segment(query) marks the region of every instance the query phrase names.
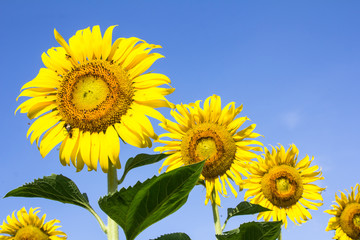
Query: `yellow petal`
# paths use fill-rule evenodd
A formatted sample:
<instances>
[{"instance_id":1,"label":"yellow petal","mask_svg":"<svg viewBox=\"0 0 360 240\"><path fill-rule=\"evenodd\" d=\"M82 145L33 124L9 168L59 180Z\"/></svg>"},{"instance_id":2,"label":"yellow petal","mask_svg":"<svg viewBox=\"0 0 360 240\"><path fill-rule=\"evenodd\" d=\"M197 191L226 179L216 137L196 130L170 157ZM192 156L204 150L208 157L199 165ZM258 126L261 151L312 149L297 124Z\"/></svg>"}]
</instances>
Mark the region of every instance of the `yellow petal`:
<instances>
[{"instance_id":1,"label":"yellow petal","mask_svg":"<svg viewBox=\"0 0 360 240\"><path fill-rule=\"evenodd\" d=\"M51 149L52 149L58 144L62 141L63 141L66 136L63 132L64 131L63 126L64 124L61 122L55 126L46 133L42 139L40 145L40 154L44 157L49 153Z\"/></svg>"},{"instance_id":2,"label":"yellow petal","mask_svg":"<svg viewBox=\"0 0 360 240\"><path fill-rule=\"evenodd\" d=\"M117 132L122 139L127 143L136 147L142 148L146 147L147 144L140 135L136 132L126 127L125 125L121 124L115 124L114 126Z\"/></svg>"},{"instance_id":3,"label":"yellow petal","mask_svg":"<svg viewBox=\"0 0 360 240\"><path fill-rule=\"evenodd\" d=\"M79 129L77 128L75 128L71 130L71 137L68 135L64 141L59 152L61 161L65 162L69 165L70 164L71 156L72 153L78 140L79 134ZM73 163L75 167L75 162L73 162Z\"/></svg>"},{"instance_id":4,"label":"yellow petal","mask_svg":"<svg viewBox=\"0 0 360 240\"><path fill-rule=\"evenodd\" d=\"M23 85L24 86L20 89L22 90L28 88L52 88L54 89L59 87L60 85L61 77L60 77L53 71L49 69L45 68L41 68L39 71L38 75L32 80Z\"/></svg>"},{"instance_id":5,"label":"yellow petal","mask_svg":"<svg viewBox=\"0 0 360 240\"><path fill-rule=\"evenodd\" d=\"M109 148L108 149L110 150L108 154L109 154L109 158L112 163L116 168L120 168L119 153L120 155L120 146L119 137L114 127L110 126L109 126L106 131L105 136L107 139L108 144Z\"/></svg>"},{"instance_id":6,"label":"yellow petal","mask_svg":"<svg viewBox=\"0 0 360 240\"><path fill-rule=\"evenodd\" d=\"M40 88L32 88L23 90L19 95L16 100L17 102L19 98L19 97L23 96L28 97L36 97L41 96L52 95L56 94L57 90L53 88L42 88L38 87Z\"/></svg>"},{"instance_id":7,"label":"yellow petal","mask_svg":"<svg viewBox=\"0 0 360 240\"><path fill-rule=\"evenodd\" d=\"M143 42L145 42L144 41L134 37L129 37L131 38L126 38L121 41L120 42L116 51L115 52L113 59L116 62L120 64L122 64L128 55L132 50L135 44L140 41Z\"/></svg>"},{"instance_id":8,"label":"yellow petal","mask_svg":"<svg viewBox=\"0 0 360 240\"><path fill-rule=\"evenodd\" d=\"M144 114L148 116L161 121L165 121L165 119L163 115L159 112L156 110L152 108L141 104L133 103L133 108L138 110L135 110L141 112Z\"/></svg>"},{"instance_id":9,"label":"yellow petal","mask_svg":"<svg viewBox=\"0 0 360 240\"><path fill-rule=\"evenodd\" d=\"M93 169L97 170L97 165L99 158L100 146L99 137L98 133L95 132L91 134L91 157L90 155L91 161L91 165Z\"/></svg>"},{"instance_id":10,"label":"yellow petal","mask_svg":"<svg viewBox=\"0 0 360 240\"><path fill-rule=\"evenodd\" d=\"M102 51L102 40L100 28L97 24L96 26L93 26L92 31L92 44L94 52L95 57L98 59L102 58L101 57Z\"/></svg>"},{"instance_id":11,"label":"yellow petal","mask_svg":"<svg viewBox=\"0 0 360 240\"><path fill-rule=\"evenodd\" d=\"M112 35L113 29L118 25L115 25L111 26L105 31L102 43L102 59L107 59L109 55L111 50L112 39Z\"/></svg>"},{"instance_id":12,"label":"yellow petal","mask_svg":"<svg viewBox=\"0 0 360 240\"><path fill-rule=\"evenodd\" d=\"M80 150L81 158L87 166L91 168L92 170L91 159L91 140L90 133L89 131L85 131L80 134Z\"/></svg>"},{"instance_id":13,"label":"yellow petal","mask_svg":"<svg viewBox=\"0 0 360 240\"><path fill-rule=\"evenodd\" d=\"M156 87L164 84L168 84L169 85L171 81L170 80L168 77L162 74L154 73L147 73L149 74L144 74L137 77L132 80L134 88L139 89L145 89L153 87Z\"/></svg>"},{"instance_id":14,"label":"yellow petal","mask_svg":"<svg viewBox=\"0 0 360 240\"><path fill-rule=\"evenodd\" d=\"M32 124L28 130L27 135L27 137L32 133L30 140L31 144L33 143L36 138L38 144L39 137L48 129L54 125L59 122L59 120L63 117L59 116L57 111L55 111L47 114L38 119Z\"/></svg>"},{"instance_id":15,"label":"yellow petal","mask_svg":"<svg viewBox=\"0 0 360 240\"><path fill-rule=\"evenodd\" d=\"M24 102L20 105L18 107L15 111L15 115L19 108L21 113L25 113L29 111L32 107L40 103L47 102L57 101L56 100L56 96L50 95L52 96L42 96L31 98Z\"/></svg>"},{"instance_id":16,"label":"yellow petal","mask_svg":"<svg viewBox=\"0 0 360 240\"><path fill-rule=\"evenodd\" d=\"M56 108L57 108L57 106L56 101L50 101L48 102L42 102L32 106L29 110L27 115L29 119L33 119L38 117L47 112Z\"/></svg>"},{"instance_id":17,"label":"yellow petal","mask_svg":"<svg viewBox=\"0 0 360 240\"><path fill-rule=\"evenodd\" d=\"M54 30L54 34L55 38L57 41L65 50L71 57L68 59L75 65L76 65L78 61L78 60L67 43L64 39L56 30L55 28Z\"/></svg>"},{"instance_id":18,"label":"yellow petal","mask_svg":"<svg viewBox=\"0 0 360 240\"><path fill-rule=\"evenodd\" d=\"M134 67L133 68L129 70L129 75L133 78L134 78L143 73L158 59L161 58L165 57L164 56L158 53L151 53L153 54L149 54L147 58L142 61Z\"/></svg>"},{"instance_id":19,"label":"yellow petal","mask_svg":"<svg viewBox=\"0 0 360 240\"><path fill-rule=\"evenodd\" d=\"M108 167L109 161L107 149L107 140L103 132L101 132L99 133L100 149L100 156L99 161L101 168L104 173L107 173L108 171Z\"/></svg>"}]
</instances>

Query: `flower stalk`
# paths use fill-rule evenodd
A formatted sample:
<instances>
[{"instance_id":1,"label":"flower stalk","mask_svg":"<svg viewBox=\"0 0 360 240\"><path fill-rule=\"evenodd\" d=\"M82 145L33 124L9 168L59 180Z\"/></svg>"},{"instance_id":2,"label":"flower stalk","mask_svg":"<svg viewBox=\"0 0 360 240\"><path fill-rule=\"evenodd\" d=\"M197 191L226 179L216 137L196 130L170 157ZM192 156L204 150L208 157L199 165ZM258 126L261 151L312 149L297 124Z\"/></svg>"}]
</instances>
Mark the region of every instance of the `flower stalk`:
<instances>
[{"instance_id":1,"label":"flower stalk","mask_svg":"<svg viewBox=\"0 0 360 240\"><path fill-rule=\"evenodd\" d=\"M108 184L108 195L117 191L118 182L117 177L117 171L115 167L111 162L109 159L109 167L107 176ZM119 234L118 227L117 223L108 216L108 221L107 232L108 240L119 240Z\"/></svg>"},{"instance_id":2,"label":"flower stalk","mask_svg":"<svg viewBox=\"0 0 360 240\"><path fill-rule=\"evenodd\" d=\"M212 193L212 198L213 200L211 201L212 207L213 216L215 228L215 231L216 235L222 235L222 230L220 220L219 212L217 204L216 205L215 200L216 194L214 190Z\"/></svg>"}]
</instances>

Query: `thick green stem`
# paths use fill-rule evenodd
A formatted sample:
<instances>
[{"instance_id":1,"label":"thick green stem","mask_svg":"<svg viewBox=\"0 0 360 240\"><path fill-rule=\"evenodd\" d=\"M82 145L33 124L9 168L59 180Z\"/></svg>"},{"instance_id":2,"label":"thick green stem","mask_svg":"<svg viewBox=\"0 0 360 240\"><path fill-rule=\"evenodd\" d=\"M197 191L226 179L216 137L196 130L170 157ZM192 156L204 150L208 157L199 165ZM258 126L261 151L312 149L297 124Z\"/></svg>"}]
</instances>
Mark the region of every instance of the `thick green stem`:
<instances>
[{"instance_id":1,"label":"thick green stem","mask_svg":"<svg viewBox=\"0 0 360 240\"><path fill-rule=\"evenodd\" d=\"M212 207L214 223L215 227L215 231L216 235L220 235L222 234L222 230L220 220L218 207L216 203L215 202L215 191L213 191L212 196Z\"/></svg>"},{"instance_id":2,"label":"thick green stem","mask_svg":"<svg viewBox=\"0 0 360 240\"><path fill-rule=\"evenodd\" d=\"M109 159L109 166L107 178L108 182L108 194L112 193L117 191L118 182L117 175L117 170L112 164ZM108 240L119 240L119 235L118 226L116 222L114 221L109 217L108 218L108 227L107 232Z\"/></svg>"},{"instance_id":3,"label":"thick green stem","mask_svg":"<svg viewBox=\"0 0 360 240\"><path fill-rule=\"evenodd\" d=\"M281 229L280 232L278 240L282 240L282 238Z\"/></svg>"}]
</instances>

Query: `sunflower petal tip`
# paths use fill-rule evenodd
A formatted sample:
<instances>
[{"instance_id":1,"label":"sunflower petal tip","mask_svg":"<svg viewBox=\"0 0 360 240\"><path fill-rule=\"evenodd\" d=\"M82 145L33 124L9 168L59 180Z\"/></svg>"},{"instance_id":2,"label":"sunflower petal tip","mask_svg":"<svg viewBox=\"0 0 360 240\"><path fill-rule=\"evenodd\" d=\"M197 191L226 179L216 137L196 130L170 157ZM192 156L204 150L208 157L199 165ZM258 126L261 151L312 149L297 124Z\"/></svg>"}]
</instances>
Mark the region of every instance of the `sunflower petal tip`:
<instances>
[{"instance_id":1,"label":"sunflower petal tip","mask_svg":"<svg viewBox=\"0 0 360 240\"><path fill-rule=\"evenodd\" d=\"M60 37L59 36L62 38L58 31L57 32L56 28L54 28L54 36L56 40Z\"/></svg>"}]
</instances>

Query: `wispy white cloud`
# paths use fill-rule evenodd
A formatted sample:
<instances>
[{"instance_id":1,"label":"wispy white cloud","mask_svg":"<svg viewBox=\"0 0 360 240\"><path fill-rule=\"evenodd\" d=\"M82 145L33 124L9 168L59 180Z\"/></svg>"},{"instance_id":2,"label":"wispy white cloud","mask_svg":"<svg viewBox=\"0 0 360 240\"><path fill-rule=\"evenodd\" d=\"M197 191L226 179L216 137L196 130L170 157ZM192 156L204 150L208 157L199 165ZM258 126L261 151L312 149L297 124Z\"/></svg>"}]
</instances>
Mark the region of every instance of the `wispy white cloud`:
<instances>
[{"instance_id":1,"label":"wispy white cloud","mask_svg":"<svg viewBox=\"0 0 360 240\"><path fill-rule=\"evenodd\" d=\"M292 112L288 112L281 115L280 118L283 124L289 129L293 129L297 127L300 124L301 120L300 113L297 111L290 111Z\"/></svg>"}]
</instances>

